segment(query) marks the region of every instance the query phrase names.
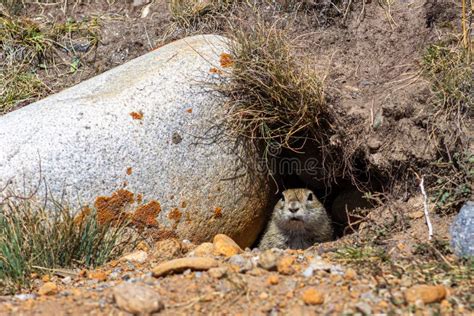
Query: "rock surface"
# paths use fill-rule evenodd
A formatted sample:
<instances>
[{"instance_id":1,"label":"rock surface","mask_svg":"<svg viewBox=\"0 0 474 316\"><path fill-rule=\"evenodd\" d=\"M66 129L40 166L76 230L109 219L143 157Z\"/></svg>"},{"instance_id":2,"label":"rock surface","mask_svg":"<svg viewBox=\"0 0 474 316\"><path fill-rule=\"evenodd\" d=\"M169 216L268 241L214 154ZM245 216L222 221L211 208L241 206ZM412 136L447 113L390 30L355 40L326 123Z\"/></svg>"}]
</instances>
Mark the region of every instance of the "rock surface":
<instances>
[{"instance_id":1,"label":"rock surface","mask_svg":"<svg viewBox=\"0 0 474 316\"><path fill-rule=\"evenodd\" d=\"M46 192L56 200L65 200L73 206L92 203L97 196L108 195L122 188L143 196L143 201L156 200L162 205L158 223L176 231L179 237L199 242L209 240L218 233L225 233L244 247L251 245L261 230L268 193L267 183L257 175L250 176L242 162L249 153L243 146L236 146L236 141L222 131L221 123L225 113L224 100L212 88L211 81L219 80L218 75L210 70L219 67L220 56L227 51L224 37L213 35L201 35L187 38L171 43L64 91L0 117L0 188L10 181L9 189L19 192L37 192L40 199L44 197Z\"/></svg>"},{"instance_id":2,"label":"rock surface","mask_svg":"<svg viewBox=\"0 0 474 316\"><path fill-rule=\"evenodd\" d=\"M189 258L183 258L171 260L160 264L152 270L153 276L157 277L164 276L169 274L182 272L188 269L196 271L205 270L209 270L210 268L217 267L218 264L217 261L211 258L203 257L193 257Z\"/></svg>"},{"instance_id":3,"label":"rock surface","mask_svg":"<svg viewBox=\"0 0 474 316\"><path fill-rule=\"evenodd\" d=\"M158 294L151 288L147 286L127 283L116 286L113 290L113 294L115 302L120 309L133 314L143 314L148 315L160 311L164 306Z\"/></svg>"},{"instance_id":4,"label":"rock surface","mask_svg":"<svg viewBox=\"0 0 474 316\"><path fill-rule=\"evenodd\" d=\"M324 303L324 295L318 290L314 288L309 288L303 292L302 298L305 304L312 305L316 305Z\"/></svg>"},{"instance_id":5,"label":"rock surface","mask_svg":"<svg viewBox=\"0 0 474 316\"><path fill-rule=\"evenodd\" d=\"M446 288L441 285L415 285L405 291L405 297L407 301L414 304L417 300L421 300L423 303L427 304L440 301L446 297L447 293Z\"/></svg>"},{"instance_id":6,"label":"rock surface","mask_svg":"<svg viewBox=\"0 0 474 316\"><path fill-rule=\"evenodd\" d=\"M141 250L139 250L127 255L126 255L121 258L121 260L127 261L140 263L144 263L146 260L148 256L148 255L145 251Z\"/></svg>"},{"instance_id":7,"label":"rock surface","mask_svg":"<svg viewBox=\"0 0 474 316\"><path fill-rule=\"evenodd\" d=\"M226 257L230 257L242 252L242 250L234 240L223 234L219 234L213 237L213 243L216 254L225 256Z\"/></svg>"},{"instance_id":8,"label":"rock surface","mask_svg":"<svg viewBox=\"0 0 474 316\"><path fill-rule=\"evenodd\" d=\"M53 295L58 293L58 288L56 284L52 282L47 282L38 290L38 294L41 295Z\"/></svg>"},{"instance_id":9,"label":"rock surface","mask_svg":"<svg viewBox=\"0 0 474 316\"><path fill-rule=\"evenodd\" d=\"M463 257L474 256L474 202L470 201L465 203L456 217L451 227L451 238L452 244L454 251L458 256Z\"/></svg>"}]
</instances>

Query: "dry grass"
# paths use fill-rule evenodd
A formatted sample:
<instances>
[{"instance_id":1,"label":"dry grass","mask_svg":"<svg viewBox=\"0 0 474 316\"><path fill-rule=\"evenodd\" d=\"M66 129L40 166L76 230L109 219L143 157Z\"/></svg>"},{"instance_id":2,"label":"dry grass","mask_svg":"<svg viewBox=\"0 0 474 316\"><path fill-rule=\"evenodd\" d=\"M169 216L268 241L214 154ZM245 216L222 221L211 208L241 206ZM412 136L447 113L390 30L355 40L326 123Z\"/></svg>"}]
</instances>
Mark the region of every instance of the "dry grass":
<instances>
[{"instance_id":1,"label":"dry grass","mask_svg":"<svg viewBox=\"0 0 474 316\"><path fill-rule=\"evenodd\" d=\"M423 58L423 71L425 76L429 79L432 84L432 90L438 98L435 104L450 112L457 112L461 114L467 111L474 109L474 87L473 83L474 71L468 50L464 49L458 45L451 47L445 44L441 44L429 46Z\"/></svg>"},{"instance_id":2,"label":"dry grass","mask_svg":"<svg viewBox=\"0 0 474 316\"><path fill-rule=\"evenodd\" d=\"M432 169L430 191L432 202L436 204L437 208L443 212L452 211L472 196L472 184L474 180L474 154L471 149L467 132L472 121L471 116L474 109L474 69L469 51L459 45L449 45L445 43L429 46L422 60L422 68L424 76L430 83L434 97L431 101L435 110L432 120L434 122L445 122L442 127L437 123L431 123L431 129L432 135L436 135L439 142L439 148L440 158L431 164Z\"/></svg>"},{"instance_id":3,"label":"dry grass","mask_svg":"<svg viewBox=\"0 0 474 316\"><path fill-rule=\"evenodd\" d=\"M64 205L56 205L47 209L28 200L22 200L15 202L8 200L0 203L0 292L4 294L14 292L29 286L31 281L30 274L34 272L42 273L46 270L61 268L92 267L101 265L110 260L118 257L125 251L131 249L136 244L136 238L126 232L128 223L124 220L118 223L99 225L94 211L90 212L80 220L76 219Z\"/></svg>"},{"instance_id":4,"label":"dry grass","mask_svg":"<svg viewBox=\"0 0 474 316\"><path fill-rule=\"evenodd\" d=\"M169 4L169 8L173 21L179 26L185 28L195 28L201 25L207 25L214 24L216 18L230 10L233 5L238 1L234 0L212 0L208 1L194 0L171 0Z\"/></svg>"},{"instance_id":5,"label":"dry grass","mask_svg":"<svg viewBox=\"0 0 474 316\"><path fill-rule=\"evenodd\" d=\"M49 23L41 24L22 17L11 16L6 14L0 14L0 48L2 55L0 62L0 68L3 72L0 76L1 91L0 106L0 114L5 113L16 107L32 102L46 95L55 91L54 87L47 86L46 79L56 82L63 77L76 73L89 53L96 47L99 41L98 29L99 29L98 21L94 19L81 21L68 20L63 23Z\"/></svg>"},{"instance_id":6,"label":"dry grass","mask_svg":"<svg viewBox=\"0 0 474 316\"><path fill-rule=\"evenodd\" d=\"M230 71L226 72L227 80L218 89L228 97L229 114L227 118L231 130L239 135L255 141L263 141L269 146L291 149L296 150L302 140L306 138L320 138L321 134L330 132L324 129L330 116L330 111L325 102L323 83L324 78L316 73L309 62L296 58L292 50L292 42L285 33L274 25L268 25L259 20L251 29L235 28L227 34L232 40L230 47L231 54L228 58L227 66Z\"/></svg>"}]
</instances>

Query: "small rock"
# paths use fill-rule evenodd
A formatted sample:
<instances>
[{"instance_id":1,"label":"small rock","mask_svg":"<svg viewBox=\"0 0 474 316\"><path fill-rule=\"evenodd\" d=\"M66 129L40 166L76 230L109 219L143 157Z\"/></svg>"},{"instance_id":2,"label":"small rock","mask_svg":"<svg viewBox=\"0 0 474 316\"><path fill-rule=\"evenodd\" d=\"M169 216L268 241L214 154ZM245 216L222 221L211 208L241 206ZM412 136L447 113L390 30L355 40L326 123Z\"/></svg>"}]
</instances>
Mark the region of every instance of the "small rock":
<instances>
[{"instance_id":1,"label":"small rock","mask_svg":"<svg viewBox=\"0 0 474 316\"><path fill-rule=\"evenodd\" d=\"M408 217L412 219L418 219L424 217L424 212L422 211L416 211L408 213Z\"/></svg>"},{"instance_id":2,"label":"small rock","mask_svg":"<svg viewBox=\"0 0 474 316\"><path fill-rule=\"evenodd\" d=\"M202 270L209 270L210 268L217 267L218 265L217 261L211 258L201 257L192 257L190 258L181 258L172 260L162 263L155 267L152 271L154 277L158 277L173 273L178 273L183 272L188 269L197 271Z\"/></svg>"},{"instance_id":3,"label":"small rock","mask_svg":"<svg viewBox=\"0 0 474 316\"><path fill-rule=\"evenodd\" d=\"M181 256L185 252L180 241L173 238L161 240L155 244L154 248L153 257L158 260L170 260Z\"/></svg>"},{"instance_id":4,"label":"small rock","mask_svg":"<svg viewBox=\"0 0 474 316\"><path fill-rule=\"evenodd\" d=\"M450 229L451 241L452 246L454 250L455 254L461 257L465 257L474 256L474 243L472 242L474 239L474 201L469 201L464 204L459 212L456 216Z\"/></svg>"},{"instance_id":5,"label":"small rock","mask_svg":"<svg viewBox=\"0 0 474 316\"><path fill-rule=\"evenodd\" d=\"M115 302L120 309L133 314L151 314L160 311L164 306L158 293L157 293L151 288L147 286L129 283L123 283L117 286L112 290Z\"/></svg>"},{"instance_id":6,"label":"small rock","mask_svg":"<svg viewBox=\"0 0 474 316\"><path fill-rule=\"evenodd\" d=\"M321 257L317 257L311 261L308 268L303 272L303 275L307 276L311 276L312 275L314 271L325 271L329 273L337 275L341 275L343 274L343 270L341 266L339 265L335 265L325 262Z\"/></svg>"},{"instance_id":7,"label":"small rock","mask_svg":"<svg viewBox=\"0 0 474 316\"><path fill-rule=\"evenodd\" d=\"M229 257L241 253L242 251L238 244L229 237L223 234L219 234L214 237L213 242L215 249L215 253Z\"/></svg>"},{"instance_id":8,"label":"small rock","mask_svg":"<svg viewBox=\"0 0 474 316\"><path fill-rule=\"evenodd\" d=\"M16 299L23 301L31 299L35 299L36 298L36 294L17 294L13 297Z\"/></svg>"},{"instance_id":9,"label":"small rock","mask_svg":"<svg viewBox=\"0 0 474 316\"><path fill-rule=\"evenodd\" d=\"M206 257L211 256L212 256L215 249L213 244L209 242L204 242L195 248L190 254L190 256Z\"/></svg>"},{"instance_id":10,"label":"small rock","mask_svg":"<svg viewBox=\"0 0 474 316\"><path fill-rule=\"evenodd\" d=\"M71 284L72 280L73 279L69 276L65 277L62 279L61 280L62 283L66 285Z\"/></svg>"},{"instance_id":11,"label":"small rock","mask_svg":"<svg viewBox=\"0 0 474 316\"><path fill-rule=\"evenodd\" d=\"M149 3L151 1L149 0L133 0L132 6L135 7L142 6Z\"/></svg>"},{"instance_id":12,"label":"small rock","mask_svg":"<svg viewBox=\"0 0 474 316\"><path fill-rule=\"evenodd\" d=\"M270 250L265 250L264 252L259 255L258 265L264 269L270 271L276 270L277 266L277 256Z\"/></svg>"},{"instance_id":13,"label":"small rock","mask_svg":"<svg viewBox=\"0 0 474 316\"><path fill-rule=\"evenodd\" d=\"M372 137L370 138L369 138L367 142L367 146L368 146L370 150L375 151L379 149L381 147L382 143L379 139Z\"/></svg>"},{"instance_id":14,"label":"small rock","mask_svg":"<svg viewBox=\"0 0 474 316\"><path fill-rule=\"evenodd\" d=\"M267 283L271 285L277 285L279 283L279 279L277 275L272 275L267 278Z\"/></svg>"},{"instance_id":15,"label":"small rock","mask_svg":"<svg viewBox=\"0 0 474 316\"><path fill-rule=\"evenodd\" d=\"M210 276L216 279L220 279L227 275L228 271L228 268L226 267L215 267L217 268L212 268L208 270L208 272Z\"/></svg>"},{"instance_id":16,"label":"small rock","mask_svg":"<svg viewBox=\"0 0 474 316\"><path fill-rule=\"evenodd\" d=\"M284 257L278 261L277 266L277 270L280 274L289 275L294 273L294 269L293 266L294 262L294 258L289 256L285 257Z\"/></svg>"},{"instance_id":17,"label":"small rock","mask_svg":"<svg viewBox=\"0 0 474 316\"><path fill-rule=\"evenodd\" d=\"M45 282L47 283L43 284L38 291L38 294L41 295L53 295L58 293L58 288L56 284L52 282Z\"/></svg>"},{"instance_id":18,"label":"small rock","mask_svg":"<svg viewBox=\"0 0 474 316\"><path fill-rule=\"evenodd\" d=\"M357 276L357 274L355 270L351 268L349 268L345 271L344 278L347 280L354 280Z\"/></svg>"},{"instance_id":19,"label":"small rock","mask_svg":"<svg viewBox=\"0 0 474 316\"><path fill-rule=\"evenodd\" d=\"M147 260L148 256L147 252L146 252L142 250L139 250L124 256L119 260L123 261L127 261L139 263L143 263Z\"/></svg>"},{"instance_id":20,"label":"small rock","mask_svg":"<svg viewBox=\"0 0 474 316\"><path fill-rule=\"evenodd\" d=\"M440 307L442 314L448 314L449 310L451 309L451 305L448 300L445 299L441 301L440 306Z\"/></svg>"},{"instance_id":21,"label":"small rock","mask_svg":"<svg viewBox=\"0 0 474 316\"><path fill-rule=\"evenodd\" d=\"M261 300L265 300L268 299L269 296L266 292L262 292L259 296L259 297Z\"/></svg>"},{"instance_id":22,"label":"small rock","mask_svg":"<svg viewBox=\"0 0 474 316\"><path fill-rule=\"evenodd\" d=\"M107 275L105 272L101 271L92 271L88 273L88 278L91 279L96 280L100 282L106 281L108 276Z\"/></svg>"},{"instance_id":23,"label":"small rock","mask_svg":"<svg viewBox=\"0 0 474 316\"><path fill-rule=\"evenodd\" d=\"M234 255L229 258L229 263L238 267L239 268L239 272L245 272L250 270L254 267L253 266L251 261L246 259L241 255Z\"/></svg>"},{"instance_id":24,"label":"small rock","mask_svg":"<svg viewBox=\"0 0 474 316\"><path fill-rule=\"evenodd\" d=\"M445 298L447 294L446 288L441 285L434 285L436 286L428 285L415 285L405 291L405 299L410 303L414 303L418 300L420 300L424 303L427 304L435 302L439 302Z\"/></svg>"},{"instance_id":25,"label":"small rock","mask_svg":"<svg viewBox=\"0 0 474 316\"><path fill-rule=\"evenodd\" d=\"M314 271L313 267L309 266L309 267L305 269L302 273L302 275L306 278L310 277L312 276Z\"/></svg>"},{"instance_id":26,"label":"small rock","mask_svg":"<svg viewBox=\"0 0 474 316\"><path fill-rule=\"evenodd\" d=\"M324 303L324 297L323 293L318 290L314 288L309 288L303 292L303 296L302 297L305 304L310 305L318 305Z\"/></svg>"},{"instance_id":27,"label":"small rock","mask_svg":"<svg viewBox=\"0 0 474 316\"><path fill-rule=\"evenodd\" d=\"M360 302L355 305L355 307L364 315L370 315L372 314L372 310L369 304L365 302Z\"/></svg>"}]
</instances>

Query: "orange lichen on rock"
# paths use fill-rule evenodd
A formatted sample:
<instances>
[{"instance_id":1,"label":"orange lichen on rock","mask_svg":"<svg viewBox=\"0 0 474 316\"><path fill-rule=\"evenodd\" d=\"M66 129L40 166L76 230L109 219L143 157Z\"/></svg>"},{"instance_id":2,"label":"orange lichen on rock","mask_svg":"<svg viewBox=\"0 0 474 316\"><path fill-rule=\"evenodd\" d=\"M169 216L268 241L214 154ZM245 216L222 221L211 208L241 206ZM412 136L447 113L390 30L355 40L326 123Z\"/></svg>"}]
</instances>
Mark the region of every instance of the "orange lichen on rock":
<instances>
[{"instance_id":1,"label":"orange lichen on rock","mask_svg":"<svg viewBox=\"0 0 474 316\"><path fill-rule=\"evenodd\" d=\"M74 220L74 224L79 226L83 224L86 219L91 213L92 209L88 206L83 206L85 207L82 207L79 213L75 216Z\"/></svg>"},{"instance_id":2,"label":"orange lichen on rock","mask_svg":"<svg viewBox=\"0 0 474 316\"><path fill-rule=\"evenodd\" d=\"M176 208L175 208L168 214L168 218L177 222L179 222L182 216L182 213Z\"/></svg>"},{"instance_id":3,"label":"orange lichen on rock","mask_svg":"<svg viewBox=\"0 0 474 316\"><path fill-rule=\"evenodd\" d=\"M144 114L142 114L144 113L140 111L138 112L131 112L130 115L132 118L132 119L136 120L140 120L143 119Z\"/></svg>"},{"instance_id":4,"label":"orange lichen on rock","mask_svg":"<svg viewBox=\"0 0 474 316\"><path fill-rule=\"evenodd\" d=\"M168 230L155 230L149 235L156 241L165 240L169 239L176 238L178 237L176 233L174 231Z\"/></svg>"},{"instance_id":5,"label":"orange lichen on rock","mask_svg":"<svg viewBox=\"0 0 474 316\"><path fill-rule=\"evenodd\" d=\"M161 211L161 207L159 202L155 201L150 201L149 203L139 206L134 212L132 216L132 220L135 225L142 226L159 226L156 218Z\"/></svg>"},{"instance_id":6,"label":"orange lichen on rock","mask_svg":"<svg viewBox=\"0 0 474 316\"><path fill-rule=\"evenodd\" d=\"M230 54L226 53L221 53L220 56L220 64L223 68L227 68L232 66L234 63Z\"/></svg>"},{"instance_id":7,"label":"orange lichen on rock","mask_svg":"<svg viewBox=\"0 0 474 316\"><path fill-rule=\"evenodd\" d=\"M124 189L120 189L108 197L104 196L97 197L94 205L97 211L97 219L99 224L104 224L123 219L126 214L124 211L125 206L134 202L134 194L129 191Z\"/></svg>"},{"instance_id":8,"label":"orange lichen on rock","mask_svg":"<svg viewBox=\"0 0 474 316\"><path fill-rule=\"evenodd\" d=\"M211 67L209 71L211 74L221 74L222 72L222 71L214 67Z\"/></svg>"},{"instance_id":9,"label":"orange lichen on rock","mask_svg":"<svg viewBox=\"0 0 474 316\"><path fill-rule=\"evenodd\" d=\"M218 207L217 206L214 210L214 216L215 218L219 218L222 217L222 208Z\"/></svg>"},{"instance_id":10,"label":"orange lichen on rock","mask_svg":"<svg viewBox=\"0 0 474 316\"><path fill-rule=\"evenodd\" d=\"M132 168L133 167L128 167L126 170L126 174L129 175L131 175L133 171Z\"/></svg>"},{"instance_id":11,"label":"orange lichen on rock","mask_svg":"<svg viewBox=\"0 0 474 316\"><path fill-rule=\"evenodd\" d=\"M186 110L187 113L192 113L193 111L193 109L191 108L189 108L187 109Z\"/></svg>"}]
</instances>

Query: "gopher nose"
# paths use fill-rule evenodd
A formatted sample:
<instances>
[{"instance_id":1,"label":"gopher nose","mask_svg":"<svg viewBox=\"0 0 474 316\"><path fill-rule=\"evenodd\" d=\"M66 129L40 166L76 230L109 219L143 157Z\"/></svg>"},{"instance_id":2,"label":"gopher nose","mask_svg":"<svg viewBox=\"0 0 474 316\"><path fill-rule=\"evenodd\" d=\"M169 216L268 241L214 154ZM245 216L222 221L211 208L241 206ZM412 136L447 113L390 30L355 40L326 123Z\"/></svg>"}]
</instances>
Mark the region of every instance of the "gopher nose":
<instances>
[{"instance_id":1,"label":"gopher nose","mask_svg":"<svg viewBox=\"0 0 474 316\"><path fill-rule=\"evenodd\" d=\"M290 206L289 210L291 213L295 213L300 209L298 207L292 208Z\"/></svg>"}]
</instances>

